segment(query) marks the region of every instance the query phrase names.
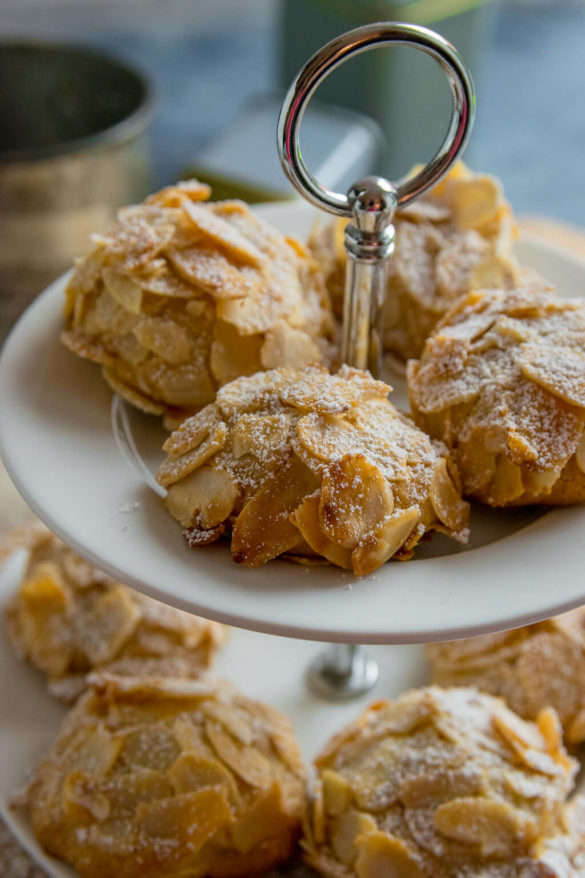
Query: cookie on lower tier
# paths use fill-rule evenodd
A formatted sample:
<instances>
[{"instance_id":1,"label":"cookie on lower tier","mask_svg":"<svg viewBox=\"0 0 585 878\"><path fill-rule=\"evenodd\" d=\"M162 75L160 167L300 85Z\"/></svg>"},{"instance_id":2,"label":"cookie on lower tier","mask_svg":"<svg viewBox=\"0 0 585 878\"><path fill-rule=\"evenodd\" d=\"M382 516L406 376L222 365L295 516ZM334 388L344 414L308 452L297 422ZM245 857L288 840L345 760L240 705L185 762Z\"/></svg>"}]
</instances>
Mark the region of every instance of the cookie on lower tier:
<instances>
[{"instance_id":1,"label":"cookie on lower tier","mask_svg":"<svg viewBox=\"0 0 585 878\"><path fill-rule=\"evenodd\" d=\"M568 504L585 502L585 299L558 299L544 282L535 281L530 285L510 291L490 290L472 292L444 317L427 341L420 360L408 363L408 387L414 419L421 428L447 445L454 457L462 479L463 493L493 506L533 504Z\"/></svg>"},{"instance_id":2,"label":"cookie on lower tier","mask_svg":"<svg viewBox=\"0 0 585 878\"><path fill-rule=\"evenodd\" d=\"M253 568L281 555L306 562L326 561L365 576L393 556L407 560L420 539L430 531L441 531L464 542L467 537L468 504L461 500L456 484L457 477L443 446L433 442L386 399L390 387L365 373L344 366L335 376L318 367L301 370L278 369L237 380L219 389L216 402L182 424L163 445L167 456L156 477L167 490L165 506L180 523L191 546L202 546L229 534L233 559Z\"/></svg>"},{"instance_id":3,"label":"cookie on lower tier","mask_svg":"<svg viewBox=\"0 0 585 878\"><path fill-rule=\"evenodd\" d=\"M149 677L123 678L102 671L91 676L91 686L64 720L59 736L37 769L23 798L39 843L47 853L68 861L83 878L183 878L187 876L243 876L263 872L288 859L296 844L305 807L305 770L289 722L270 707L243 697L228 684L204 675L197 680Z\"/></svg>"},{"instance_id":4,"label":"cookie on lower tier","mask_svg":"<svg viewBox=\"0 0 585 878\"><path fill-rule=\"evenodd\" d=\"M17 548L27 549L29 556L20 586L5 610L8 632L17 654L47 675L50 691L64 701L74 700L85 687L87 672L107 666L123 675L149 672L194 676L209 666L218 647L227 638L227 629L218 623L210 622L158 602L112 580L65 545L40 523L19 531L5 540L4 557Z\"/></svg>"},{"instance_id":5,"label":"cookie on lower tier","mask_svg":"<svg viewBox=\"0 0 585 878\"><path fill-rule=\"evenodd\" d=\"M551 619L513 630L451 642L432 644L427 647L427 655L431 665L433 681L444 686L477 686L480 690L502 697L515 712L527 719L535 719L542 708L549 706L556 710L562 725L566 744L574 748L585 741L585 608L582 607Z\"/></svg>"},{"instance_id":6,"label":"cookie on lower tier","mask_svg":"<svg viewBox=\"0 0 585 878\"><path fill-rule=\"evenodd\" d=\"M381 878L387 876L406 878L576 878L580 873L572 868L585 849L564 805L578 767L563 748L556 713L545 709L534 723L524 722L499 700L468 688L443 689L432 687L409 692L392 702L378 702L332 738L316 760L318 779L314 807L304 843L308 863L328 878ZM555 860L550 850L556 850L558 870L545 864Z\"/></svg>"}]
</instances>

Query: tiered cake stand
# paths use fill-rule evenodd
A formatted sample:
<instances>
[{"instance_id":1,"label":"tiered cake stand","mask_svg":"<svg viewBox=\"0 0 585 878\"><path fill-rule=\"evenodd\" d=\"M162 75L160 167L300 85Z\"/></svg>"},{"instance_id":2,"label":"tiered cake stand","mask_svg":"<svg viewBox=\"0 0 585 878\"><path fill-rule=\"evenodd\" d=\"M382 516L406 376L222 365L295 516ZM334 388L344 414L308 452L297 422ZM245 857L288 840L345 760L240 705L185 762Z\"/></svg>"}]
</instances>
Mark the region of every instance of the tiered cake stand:
<instances>
[{"instance_id":1,"label":"tiered cake stand","mask_svg":"<svg viewBox=\"0 0 585 878\"><path fill-rule=\"evenodd\" d=\"M73 356L59 344L64 278L41 295L20 320L5 345L0 362L0 448L5 465L23 497L46 524L76 550L116 578L163 601L238 627L216 667L252 697L264 699L291 716L308 761L327 738L374 698L390 697L428 680L422 647L406 645L519 626L585 603L585 508L492 510L477 505L472 512L470 545L463 549L437 534L408 564L391 562L363 580L336 568L304 568L278 560L252 572L234 565L225 544L191 550L143 475L131 467L120 452L111 422L112 398L96 367ZM46 694L41 676L17 661L0 638L0 811L32 854L53 876L72 878L72 871L41 853L23 817L8 808L9 798L53 739L64 711ZM373 691L350 703L329 703L313 696L304 684L304 672L321 648L314 641L378 644L367 649L380 665L380 678ZM561 295L579 296L585 292L585 262L547 243L528 237L518 242L518 259L555 282ZM121 419L150 475L161 462L163 433L158 420L124 408ZM258 213L285 233L305 238L314 218L314 211L299 202L258 208ZM16 588L21 560L17 556L0 577L0 601ZM406 404L404 384L393 377L395 403Z\"/></svg>"},{"instance_id":2,"label":"tiered cake stand","mask_svg":"<svg viewBox=\"0 0 585 878\"><path fill-rule=\"evenodd\" d=\"M118 580L169 604L237 627L231 643L218 660L217 668L250 695L267 701L291 716L307 759L369 699L389 697L427 680L421 647L405 645L462 637L526 624L585 603L585 508L493 510L477 506L472 511L470 544L462 549L440 535L417 549L415 559L405 564L389 563L362 580L336 568L304 568L278 560L254 571L236 567L224 543L196 550L187 548L178 526L163 508L152 476L162 461L163 432L159 420L136 412L111 395L95 366L72 356L59 342L65 277L46 290L21 318L5 345L0 362L0 449L6 468L26 501L54 532L79 553ZM0 811L39 862L54 876L74 876L70 869L42 855L25 822L6 807L11 792L21 783L55 734L63 710L45 694L41 680L0 646L0 749L4 766L0 776ZM373 691L350 703L330 704L313 696L305 686L302 676L319 650L312 641L354 645L371 644L382 673ZM585 295L585 261L529 237L518 244L518 259L555 283L561 295ZM287 235L306 239L315 213L301 202L258 208L258 213ZM0 599L17 586L19 557L0 574ZM412 177L392 190L397 202L415 196ZM281 131L290 158L295 159L294 131L285 118ZM445 171L462 145L452 125L454 149L436 160ZM395 376L392 402L407 409L404 382ZM359 264L361 245L374 230L363 227L354 239ZM363 281L370 268L354 264L349 276ZM329 45L331 66L338 65L341 42ZM344 199L319 187L310 200L320 205L323 195ZM316 85L309 82L303 99L309 98ZM316 184L309 175L304 185Z\"/></svg>"}]
</instances>

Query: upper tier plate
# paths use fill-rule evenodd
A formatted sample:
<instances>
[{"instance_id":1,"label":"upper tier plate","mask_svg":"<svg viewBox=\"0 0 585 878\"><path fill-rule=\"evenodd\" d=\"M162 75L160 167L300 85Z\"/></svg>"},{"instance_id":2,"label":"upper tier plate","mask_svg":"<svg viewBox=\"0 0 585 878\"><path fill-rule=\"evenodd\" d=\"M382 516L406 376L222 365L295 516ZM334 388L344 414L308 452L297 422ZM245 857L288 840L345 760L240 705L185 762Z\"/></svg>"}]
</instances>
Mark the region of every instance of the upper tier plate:
<instances>
[{"instance_id":1,"label":"upper tier plate","mask_svg":"<svg viewBox=\"0 0 585 878\"><path fill-rule=\"evenodd\" d=\"M111 395L95 365L78 359L59 344L63 278L41 295L19 321L6 344L0 362L0 447L7 469L26 500L48 526L80 553L115 577L162 600L212 619L269 633L340 642L399 643L447 639L529 623L585 602L585 543L585 508L496 510L477 507L472 514L470 547L464 550L440 535L418 549L416 559L408 563L389 563L362 581L336 568L304 568L277 560L253 572L234 565L225 543L193 551L186 546L179 527L118 452L110 424ZM557 283L561 294L577 296L585 290L585 262L536 239L527 239L518 247L521 260ZM130 423L139 451L152 471L162 459L162 431L157 419L136 414ZM314 215L309 209L295 203L263 208L257 212L287 233L305 238ZM393 398L400 403L399 386Z\"/></svg>"}]
</instances>

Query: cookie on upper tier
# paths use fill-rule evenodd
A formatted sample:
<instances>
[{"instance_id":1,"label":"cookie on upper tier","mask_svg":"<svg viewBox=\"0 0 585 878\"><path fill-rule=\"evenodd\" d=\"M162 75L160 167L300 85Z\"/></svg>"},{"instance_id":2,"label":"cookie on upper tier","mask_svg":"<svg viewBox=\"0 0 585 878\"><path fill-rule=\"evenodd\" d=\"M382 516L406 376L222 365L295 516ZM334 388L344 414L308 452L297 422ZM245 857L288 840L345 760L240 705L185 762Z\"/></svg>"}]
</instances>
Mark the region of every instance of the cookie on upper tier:
<instances>
[{"instance_id":1,"label":"cookie on upper tier","mask_svg":"<svg viewBox=\"0 0 585 878\"><path fill-rule=\"evenodd\" d=\"M535 281L530 285L510 291L492 290L473 291L448 312L427 341L420 360L408 363L408 389L416 424L449 447L460 471L464 494L494 506L533 504L568 504L585 502L585 300L558 299L544 282Z\"/></svg>"},{"instance_id":2,"label":"cookie on upper tier","mask_svg":"<svg viewBox=\"0 0 585 878\"><path fill-rule=\"evenodd\" d=\"M407 561L422 536L435 529L465 542L467 536L468 504L461 500L457 487L457 477L443 445L433 442L387 400L389 386L365 373L344 366L334 376L319 366L302 370L277 369L234 381L218 390L216 402L182 424L163 446L168 455L156 477L167 490L165 506L182 525L189 544L198 546L213 542L224 534L230 535L233 559L253 568L281 555L310 563L325 560L360 575L368 574L393 556Z\"/></svg>"},{"instance_id":3,"label":"cookie on upper tier","mask_svg":"<svg viewBox=\"0 0 585 878\"><path fill-rule=\"evenodd\" d=\"M149 413L169 415L177 421L213 400L217 387L239 376L252 374L261 369L329 361L333 323L323 277L309 251L294 239L286 238L260 219L241 201L204 203L210 193L209 187L192 179L150 196L143 204L122 209L103 235L94 236L91 251L78 262L66 290L66 328L61 341L76 354L100 364L106 381L130 403Z\"/></svg>"},{"instance_id":4,"label":"cookie on upper tier","mask_svg":"<svg viewBox=\"0 0 585 878\"><path fill-rule=\"evenodd\" d=\"M411 205L397 211L394 221L396 234L395 251L390 261L385 310L384 348L393 360L403 361L420 355L426 339L437 322L452 305L472 288L491 286L512 286L518 274L518 267L513 252L514 224L510 207L504 198L500 182L489 175L473 173L459 162L443 180ZM309 245L325 274L335 313L342 317L346 256L343 242L346 220L341 219L330 223L317 225L310 236Z\"/></svg>"}]
</instances>

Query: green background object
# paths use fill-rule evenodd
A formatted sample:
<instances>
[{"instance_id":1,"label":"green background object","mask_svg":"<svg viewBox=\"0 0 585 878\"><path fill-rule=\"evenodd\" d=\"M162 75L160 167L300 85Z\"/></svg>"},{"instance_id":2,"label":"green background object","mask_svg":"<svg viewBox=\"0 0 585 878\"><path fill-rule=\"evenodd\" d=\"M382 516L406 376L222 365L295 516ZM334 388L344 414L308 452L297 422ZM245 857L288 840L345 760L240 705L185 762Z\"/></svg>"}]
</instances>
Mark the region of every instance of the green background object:
<instances>
[{"instance_id":1,"label":"green background object","mask_svg":"<svg viewBox=\"0 0 585 878\"><path fill-rule=\"evenodd\" d=\"M415 163L427 161L439 146L446 132L450 116L451 95L446 76L434 60L420 52L401 46L375 49L345 63L317 90L318 99L363 112L376 120L385 134L386 146L382 166L377 172L395 179L404 175ZM491 3L482 0L371 0L284 0L281 19L281 84L287 87L302 66L319 47L344 31L371 22L386 20L404 21L430 27L440 33L456 46L477 81L480 72L482 49L489 38L491 27ZM473 149L467 153L468 161Z\"/></svg>"}]
</instances>

